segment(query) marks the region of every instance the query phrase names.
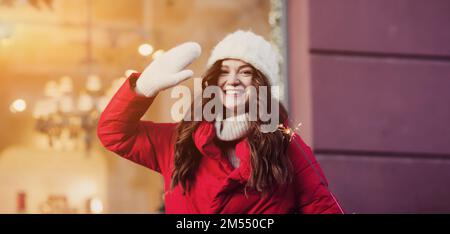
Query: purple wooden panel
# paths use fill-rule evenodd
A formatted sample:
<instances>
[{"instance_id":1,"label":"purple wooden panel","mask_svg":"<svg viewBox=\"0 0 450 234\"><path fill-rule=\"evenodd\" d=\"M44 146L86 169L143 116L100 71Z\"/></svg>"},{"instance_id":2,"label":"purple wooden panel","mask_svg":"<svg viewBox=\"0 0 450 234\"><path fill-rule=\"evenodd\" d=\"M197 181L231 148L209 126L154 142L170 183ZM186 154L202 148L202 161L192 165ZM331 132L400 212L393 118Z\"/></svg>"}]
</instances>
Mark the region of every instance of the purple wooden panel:
<instances>
[{"instance_id":1,"label":"purple wooden panel","mask_svg":"<svg viewBox=\"0 0 450 234\"><path fill-rule=\"evenodd\" d=\"M314 144L317 149L398 152L411 152L439 154L450 154L450 63L438 62L420 62L408 60L357 58L333 56L322 56L314 55L312 60L313 115L314 119Z\"/></svg>"},{"instance_id":2,"label":"purple wooden panel","mask_svg":"<svg viewBox=\"0 0 450 234\"><path fill-rule=\"evenodd\" d=\"M413 159L397 158L353 156L326 156L316 155L327 177L331 189L347 213L450 213L450 188L449 184L450 178L450 160L438 159Z\"/></svg>"},{"instance_id":3,"label":"purple wooden panel","mask_svg":"<svg viewBox=\"0 0 450 234\"><path fill-rule=\"evenodd\" d=\"M446 0L393 0L348 0L344 1L326 0L315 0L310 2L311 42L312 48L319 49L332 49L350 51L399 53L450 56L450 1Z\"/></svg>"}]
</instances>

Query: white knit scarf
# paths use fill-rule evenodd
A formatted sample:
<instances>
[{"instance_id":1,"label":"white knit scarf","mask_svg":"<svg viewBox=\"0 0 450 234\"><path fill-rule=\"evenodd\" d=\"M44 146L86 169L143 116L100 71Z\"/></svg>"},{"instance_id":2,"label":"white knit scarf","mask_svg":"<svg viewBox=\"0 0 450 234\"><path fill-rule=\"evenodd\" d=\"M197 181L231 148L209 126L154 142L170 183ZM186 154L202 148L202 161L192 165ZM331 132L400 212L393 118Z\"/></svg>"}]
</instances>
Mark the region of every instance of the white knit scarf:
<instances>
[{"instance_id":1,"label":"white knit scarf","mask_svg":"<svg viewBox=\"0 0 450 234\"><path fill-rule=\"evenodd\" d=\"M240 115L231 117L222 120L216 119L215 123L215 127L216 133L217 138L223 141L231 141L239 139L245 136L248 131L250 126L249 121L249 117L248 113ZM236 168L239 166L240 162L239 158L237 158L234 148L232 148L227 151L227 156L234 168Z\"/></svg>"},{"instance_id":2,"label":"white knit scarf","mask_svg":"<svg viewBox=\"0 0 450 234\"><path fill-rule=\"evenodd\" d=\"M215 124L216 135L220 140L225 141L232 141L241 138L246 135L248 131L250 126L249 121L249 117L248 113L247 113L236 116L232 116L223 120L216 119Z\"/></svg>"}]
</instances>

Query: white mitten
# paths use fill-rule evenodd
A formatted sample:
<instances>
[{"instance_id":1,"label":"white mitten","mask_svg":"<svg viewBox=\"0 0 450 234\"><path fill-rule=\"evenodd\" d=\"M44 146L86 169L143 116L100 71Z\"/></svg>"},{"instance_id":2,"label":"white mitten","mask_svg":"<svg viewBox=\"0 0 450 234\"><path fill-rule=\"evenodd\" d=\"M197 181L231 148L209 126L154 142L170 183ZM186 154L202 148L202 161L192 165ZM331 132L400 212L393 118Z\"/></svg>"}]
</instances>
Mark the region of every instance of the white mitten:
<instances>
[{"instance_id":1,"label":"white mitten","mask_svg":"<svg viewBox=\"0 0 450 234\"><path fill-rule=\"evenodd\" d=\"M194 42L187 42L173 48L161 55L155 60L145 69L137 80L135 91L139 94L148 97L153 97L160 91L174 86L187 79L193 75L193 71L188 69L183 70L197 58L201 55L201 48L199 44Z\"/></svg>"}]
</instances>

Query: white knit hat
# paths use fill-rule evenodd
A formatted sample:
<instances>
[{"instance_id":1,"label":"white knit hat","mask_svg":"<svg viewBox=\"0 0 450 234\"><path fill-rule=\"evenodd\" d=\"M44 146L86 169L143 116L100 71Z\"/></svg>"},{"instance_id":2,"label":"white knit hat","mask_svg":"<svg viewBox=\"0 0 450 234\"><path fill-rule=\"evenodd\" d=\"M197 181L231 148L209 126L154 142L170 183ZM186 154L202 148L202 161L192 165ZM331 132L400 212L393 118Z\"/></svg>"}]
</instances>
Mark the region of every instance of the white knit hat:
<instances>
[{"instance_id":1,"label":"white knit hat","mask_svg":"<svg viewBox=\"0 0 450 234\"><path fill-rule=\"evenodd\" d=\"M279 64L281 60L281 57L273 45L261 36L249 31L239 30L230 34L229 34L215 46L210 57L209 58L207 64L207 70L216 62L223 59L239 59L252 65L267 77L271 86L280 85ZM272 88L273 95L278 98L278 91Z\"/></svg>"}]
</instances>

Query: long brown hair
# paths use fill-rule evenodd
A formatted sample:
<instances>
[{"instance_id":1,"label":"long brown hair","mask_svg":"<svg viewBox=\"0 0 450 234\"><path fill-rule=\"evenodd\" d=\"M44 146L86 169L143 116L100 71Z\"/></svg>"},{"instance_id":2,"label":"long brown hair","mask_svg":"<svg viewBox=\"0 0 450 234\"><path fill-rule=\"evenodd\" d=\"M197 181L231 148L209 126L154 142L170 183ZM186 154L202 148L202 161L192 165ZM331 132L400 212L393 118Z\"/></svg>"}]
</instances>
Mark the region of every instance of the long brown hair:
<instances>
[{"instance_id":1,"label":"long brown hair","mask_svg":"<svg viewBox=\"0 0 450 234\"><path fill-rule=\"evenodd\" d=\"M266 192L270 189L282 184L289 183L292 179L292 165L287 155L287 149L290 137L281 131L277 131L266 133L261 132L260 128L261 122L258 117L258 121L250 121L250 129L247 137L251 151L251 157L250 161L251 165L251 175L246 186L254 189L260 192ZM195 181L195 175L201 161L200 153L195 145L191 134L198 128L200 121L188 121L183 120L178 124L177 131L178 133L175 145L174 160L174 167L171 186L172 190L178 184L182 185L183 193L189 191ZM221 72L222 60L219 60L209 69L205 73L202 80L202 90L208 85L217 85L217 81ZM270 86L268 79L258 70L253 67L253 76L252 83L258 89L259 86ZM286 123L288 115L284 106L278 100L279 110L279 123ZM202 108L211 98L202 98ZM190 111L192 120L194 119L194 111ZM268 90L268 98L272 98L269 88ZM194 110L194 103L192 103L191 110ZM267 104L270 111L270 100Z\"/></svg>"}]
</instances>

